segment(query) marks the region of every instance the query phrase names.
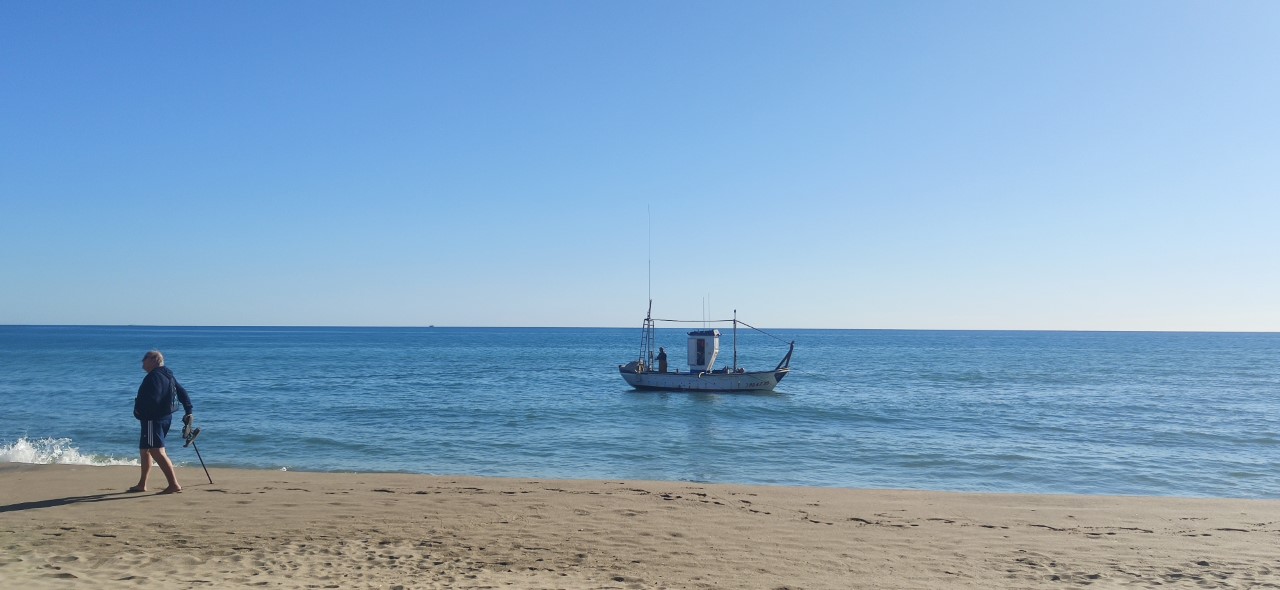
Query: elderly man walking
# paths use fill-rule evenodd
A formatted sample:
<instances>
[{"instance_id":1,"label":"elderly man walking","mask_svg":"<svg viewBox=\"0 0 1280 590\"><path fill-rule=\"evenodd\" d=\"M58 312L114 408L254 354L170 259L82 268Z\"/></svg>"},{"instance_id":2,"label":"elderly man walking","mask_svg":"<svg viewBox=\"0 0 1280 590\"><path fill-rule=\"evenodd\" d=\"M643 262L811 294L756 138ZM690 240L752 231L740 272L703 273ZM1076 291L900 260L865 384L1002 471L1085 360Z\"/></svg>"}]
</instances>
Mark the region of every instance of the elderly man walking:
<instances>
[{"instance_id":1,"label":"elderly man walking","mask_svg":"<svg viewBox=\"0 0 1280 590\"><path fill-rule=\"evenodd\" d=\"M193 417L193 406L187 392L164 364L164 355L157 350L151 350L145 354L142 360L142 367L147 373L138 390L134 408L134 415L141 423L141 433L139 442L141 471L138 484L127 491L134 492L147 491L147 482L153 459L157 463L167 479L168 485L160 494L180 493L182 489L177 479L173 464L165 450L164 439L170 428L172 416L180 402L185 412L183 423L189 425Z\"/></svg>"}]
</instances>

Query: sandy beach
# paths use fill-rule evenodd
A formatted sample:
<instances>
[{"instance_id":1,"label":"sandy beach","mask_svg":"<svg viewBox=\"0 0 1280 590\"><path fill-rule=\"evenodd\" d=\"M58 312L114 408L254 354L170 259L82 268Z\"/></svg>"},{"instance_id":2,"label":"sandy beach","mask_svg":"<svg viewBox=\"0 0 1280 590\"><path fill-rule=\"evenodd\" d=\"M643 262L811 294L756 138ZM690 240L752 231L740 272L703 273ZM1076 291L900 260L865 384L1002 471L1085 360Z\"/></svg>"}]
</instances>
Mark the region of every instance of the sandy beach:
<instances>
[{"instance_id":1,"label":"sandy beach","mask_svg":"<svg viewBox=\"0 0 1280 590\"><path fill-rule=\"evenodd\" d=\"M212 485L198 469L182 468L183 494L125 493L136 478L136 467L0 464L0 588L254 587L281 588L1049 588L1093 585L1097 587L1280 588L1280 501L1122 497L1009 495L743 486L644 481L568 481L381 474L341 474L214 469Z\"/></svg>"}]
</instances>

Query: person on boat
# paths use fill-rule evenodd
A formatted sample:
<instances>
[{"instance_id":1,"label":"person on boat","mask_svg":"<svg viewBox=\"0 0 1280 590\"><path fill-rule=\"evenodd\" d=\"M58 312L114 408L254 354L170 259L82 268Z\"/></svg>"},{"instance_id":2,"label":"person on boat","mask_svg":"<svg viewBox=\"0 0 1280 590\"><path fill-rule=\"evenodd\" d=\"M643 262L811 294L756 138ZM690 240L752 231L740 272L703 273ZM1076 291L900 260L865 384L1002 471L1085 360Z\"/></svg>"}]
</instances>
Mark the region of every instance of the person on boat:
<instances>
[{"instance_id":1,"label":"person on boat","mask_svg":"<svg viewBox=\"0 0 1280 590\"><path fill-rule=\"evenodd\" d=\"M663 347L659 347L659 352L657 356L657 360L659 368L659 372L663 373L667 373L667 355Z\"/></svg>"},{"instance_id":2,"label":"person on boat","mask_svg":"<svg viewBox=\"0 0 1280 590\"><path fill-rule=\"evenodd\" d=\"M159 350L151 350L142 357L142 367L147 373L138 390L133 414L140 421L141 433L139 444L141 473L138 483L127 491L134 492L146 491L148 477L153 459L157 463L167 479L168 486L159 493L166 494L182 492L172 462L165 450L164 439L170 428L172 416L180 402L184 410L183 424L189 424L193 418L193 406L187 391L176 379L170 369L164 366L164 356Z\"/></svg>"}]
</instances>

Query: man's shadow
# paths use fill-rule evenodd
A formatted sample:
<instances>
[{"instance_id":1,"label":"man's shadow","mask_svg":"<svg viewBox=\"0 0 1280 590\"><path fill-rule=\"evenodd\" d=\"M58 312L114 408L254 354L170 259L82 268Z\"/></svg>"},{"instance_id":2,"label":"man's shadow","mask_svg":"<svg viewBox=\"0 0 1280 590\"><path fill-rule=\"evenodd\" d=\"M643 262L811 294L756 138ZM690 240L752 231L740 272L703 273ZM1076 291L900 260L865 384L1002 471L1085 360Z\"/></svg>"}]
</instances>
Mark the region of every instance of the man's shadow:
<instances>
[{"instance_id":1,"label":"man's shadow","mask_svg":"<svg viewBox=\"0 0 1280 590\"><path fill-rule=\"evenodd\" d=\"M32 509L49 508L81 503L91 503L147 497L154 494L145 494L125 492L112 492L109 493L34 501L0 506L0 513L28 510Z\"/></svg>"}]
</instances>

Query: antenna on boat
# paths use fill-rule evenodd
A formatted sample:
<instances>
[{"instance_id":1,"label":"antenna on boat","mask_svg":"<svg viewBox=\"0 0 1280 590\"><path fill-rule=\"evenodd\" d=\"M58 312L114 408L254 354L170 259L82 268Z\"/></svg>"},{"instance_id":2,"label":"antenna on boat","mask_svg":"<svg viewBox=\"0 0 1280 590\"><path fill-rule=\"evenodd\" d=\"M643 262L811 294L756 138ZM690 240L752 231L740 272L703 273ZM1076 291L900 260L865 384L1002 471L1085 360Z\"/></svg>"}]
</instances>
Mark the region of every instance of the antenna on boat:
<instances>
[{"instance_id":1,"label":"antenna on boat","mask_svg":"<svg viewBox=\"0 0 1280 590\"><path fill-rule=\"evenodd\" d=\"M641 360L645 370L649 370L653 364L654 352L653 348L655 339L652 315L652 239L651 206L646 203L647 225L647 270L648 308L642 332Z\"/></svg>"},{"instance_id":2,"label":"antenna on boat","mask_svg":"<svg viewBox=\"0 0 1280 590\"><path fill-rule=\"evenodd\" d=\"M651 308L652 298L652 241L651 206L646 203L647 221L647 227L648 249L647 253L648 287L648 297Z\"/></svg>"}]
</instances>

